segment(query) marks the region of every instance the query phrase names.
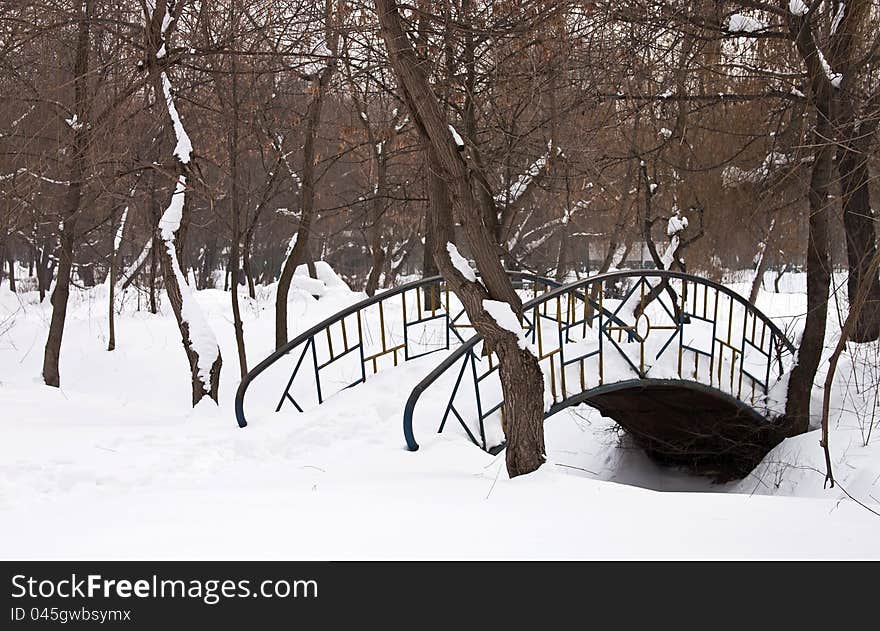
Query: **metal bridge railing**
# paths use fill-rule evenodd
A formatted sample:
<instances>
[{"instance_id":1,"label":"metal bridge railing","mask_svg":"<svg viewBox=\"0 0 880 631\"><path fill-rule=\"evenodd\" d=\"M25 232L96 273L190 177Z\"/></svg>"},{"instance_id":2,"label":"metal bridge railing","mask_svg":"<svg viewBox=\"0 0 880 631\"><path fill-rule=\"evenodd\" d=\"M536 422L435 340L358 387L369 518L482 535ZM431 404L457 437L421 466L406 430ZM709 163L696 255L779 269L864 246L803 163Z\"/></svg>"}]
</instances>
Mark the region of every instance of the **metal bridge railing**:
<instances>
[{"instance_id":1,"label":"metal bridge railing","mask_svg":"<svg viewBox=\"0 0 880 631\"><path fill-rule=\"evenodd\" d=\"M545 293L525 304L522 324L545 375L545 391L548 415L585 398L584 394L616 382L649 379L671 379L707 385L754 408L776 380L784 373L785 357L793 353L793 347L778 327L740 295L713 281L680 273L660 270L613 272L588 278ZM415 406L430 388L435 409L442 409L438 432L444 430L451 415L471 441L489 452L502 445L501 420L503 406L497 358L483 352L482 338L477 334L457 349L413 389L404 411L404 433L409 450L419 449L413 433Z\"/></svg>"},{"instance_id":2,"label":"metal bridge railing","mask_svg":"<svg viewBox=\"0 0 880 631\"><path fill-rule=\"evenodd\" d=\"M236 419L240 427L247 427L244 405L246 395L254 383L267 382L257 398L272 398L275 413L287 404L300 411L322 403L332 394L365 381L371 376L387 368L440 351L449 350L465 340L464 329L472 328L464 309L440 275L402 285L354 304L308 329L277 350L251 370L240 383L235 400ZM518 289L531 293L532 298L561 285L555 281L525 272L508 271ZM274 372L276 379L256 379L267 372ZM272 393L282 383L284 388Z\"/></svg>"}]
</instances>

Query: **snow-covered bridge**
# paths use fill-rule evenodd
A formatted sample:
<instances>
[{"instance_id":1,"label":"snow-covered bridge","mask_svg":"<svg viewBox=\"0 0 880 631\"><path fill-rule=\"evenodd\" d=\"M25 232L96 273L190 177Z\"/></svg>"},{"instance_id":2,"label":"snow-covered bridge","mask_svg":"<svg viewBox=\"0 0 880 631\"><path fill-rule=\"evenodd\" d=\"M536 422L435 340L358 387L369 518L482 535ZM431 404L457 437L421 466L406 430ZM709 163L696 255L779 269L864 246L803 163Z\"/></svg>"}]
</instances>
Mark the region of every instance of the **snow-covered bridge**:
<instances>
[{"instance_id":1,"label":"snow-covered bridge","mask_svg":"<svg viewBox=\"0 0 880 631\"><path fill-rule=\"evenodd\" d=\"M615 420L651 454L668 462L684 464L724 477L746 471L779 439L767 393L786 373L794 347L775 324L740 295L715 282L684 274L653 269L602 274L563 286L541 277L511 272L512 278L526 294L522 331L545 374L545 415L585 402ZM470 327L464 310L439 277L407 284L356 304L309 329L261 363L242 382L236 400L238 423L245 427L244 397L251 384L261 384L261 395L251 394L252 402L272 401L276 412L287 404L301 411L324 401L331 393L362 382L383 369L445 350L446 356L410 394L404 413L404 434L409 450L418 449L414 428L460 431L479 447L493 454L503 448L502 396L496 358L484 350L481 336L461 334ZM275 379L254 380L266 371L275 371Z\"/></svg>"}]
</instances>

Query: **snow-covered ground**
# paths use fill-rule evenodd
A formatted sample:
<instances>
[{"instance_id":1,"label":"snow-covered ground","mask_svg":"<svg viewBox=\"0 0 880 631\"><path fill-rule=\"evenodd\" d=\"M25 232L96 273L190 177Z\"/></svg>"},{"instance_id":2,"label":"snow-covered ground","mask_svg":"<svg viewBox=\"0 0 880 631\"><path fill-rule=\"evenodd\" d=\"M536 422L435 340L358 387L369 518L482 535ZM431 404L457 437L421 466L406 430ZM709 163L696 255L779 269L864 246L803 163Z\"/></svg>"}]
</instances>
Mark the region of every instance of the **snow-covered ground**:
<instances>
[{"instance_id":1,"label":"snow-covered ground","mask_svg":"<svg viewBox=\"0 0 880 631\"><path fill-rule=\"evenodd\" d=\"M51 307L33 293L13 294L4 286L0 295L0 558L224 559L491 558L880 558L880 507L880 434L866 441L877 377L877 349L869 344L859 348L857 361L843 359L833 400L832 445L838 488L823 490L824 462L816 431L782 443L746 480L722 486L655 465L618 435L611 422L584 406L550 418L546 425L549 463L535 474L508 480L502 456L489 457L458 435L419 433L420 451L406 452L401 429L402 409L410 390L439 360L435 354L386 371L301 415L292 410L254 416L243 431L235 423L231 404L239 378L228 294L215 289L194 293L219 341L224 360L219 408L207 401L190 410L189 372L174 319L163 299L163 314L152 315L129 293L117 321L117 351L107 352L106 287L74 291L62 350L60 390L44 386L39 374ZM273 349L273 289L261 288L257 301L242 298L249 365L254 365ZM300 289L291 293L291 335L363 297L331 282L319 301ZM806 301L796 281L788 294L761 293L758 306L785 328L796 329ZM820 409L822 389L816 388L815 409ZM734 286L747 294L748 282Z\"/></svg>"}]
</instances>

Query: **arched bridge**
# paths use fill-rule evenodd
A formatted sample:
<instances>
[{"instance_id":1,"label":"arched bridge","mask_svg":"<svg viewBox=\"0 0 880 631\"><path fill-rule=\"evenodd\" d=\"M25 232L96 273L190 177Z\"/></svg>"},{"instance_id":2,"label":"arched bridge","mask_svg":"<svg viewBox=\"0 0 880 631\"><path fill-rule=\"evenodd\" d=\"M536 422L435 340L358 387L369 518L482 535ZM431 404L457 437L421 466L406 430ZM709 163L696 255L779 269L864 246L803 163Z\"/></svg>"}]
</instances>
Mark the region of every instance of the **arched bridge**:
<instances>
[{"instance_id":1,"label":"arched bridge","mask_svg":"<svg viewBox=\"0 0 880 631\"><path fill-rule=\"evenodd\" d=\"M619 423L650 454L669 463L682 464L722 478L746 474L780 438L764 404L767 392L786 372L794 349L781 329L740 295L714 281L675 272L654 270L617 272L596 276L545 292L524 305L523 328L545 375L545 418L571 406L585 402ZM456 425L473 443L493 454L503 448L502 399L497 360L483 349L482 338L477 334L452 353L413 390L404 410L404 433L409 450L418 450L413 423L433 423L439 432ZM416 407L424 399L430 399L430 405Z\"/></svg>"},{"instance_id":2,"label":"arched bridge","mask_svg":"<svg viewBox=\"0 0 880 631\"><path fill-rule=\"evenodd\" d=\"M401 363L459 346L470 334L466 332L471 326L464 309L440 275L399 286L356 303L307 329L254 367L240 383L235 400L235 414L240 427L246 427L245 396L251 402L248 407L263 411L279 411L288 405L301 412L322 403L332 394L366 381L370 376ZM509 276L524 298L533 298L561 286L557 282L525 272L509 271Z\"/></svg>"},{"instance_id":3,"label":"arched bridge","mask_svg":"<svg viewBox=\"0 0 880 631\"><path fill-rule=\"evenodd\" d=\"M783 332L767 317L738 294L715 282L671 271L642 270L607 273L562 286L546 278L518 272L509 272L525 301L522 326L545 374L545 416L584 402L620 423L649 453L668 462L685 464L726 478L747 472L778 438L763 402L769 388L785 374L794 349ZM235 406L239 426L246 427L245 394L255 407L270 405L276 412L287 406L301 411L320 404L334 393L363 382L379 371L440 351L453 351L414 388L405 406L404 433L408 449L418 450L414 427L432 427L441 433L455 427L481 448L493 454L503 449L502 400L497 359L484 351L480 335L463 335L471 327L464 310L440 276L402 285L355 304L303 332L254 368L239 385ZM274 378L256 379L264 373L274 373Z\"/></svg>"}]
</instances>

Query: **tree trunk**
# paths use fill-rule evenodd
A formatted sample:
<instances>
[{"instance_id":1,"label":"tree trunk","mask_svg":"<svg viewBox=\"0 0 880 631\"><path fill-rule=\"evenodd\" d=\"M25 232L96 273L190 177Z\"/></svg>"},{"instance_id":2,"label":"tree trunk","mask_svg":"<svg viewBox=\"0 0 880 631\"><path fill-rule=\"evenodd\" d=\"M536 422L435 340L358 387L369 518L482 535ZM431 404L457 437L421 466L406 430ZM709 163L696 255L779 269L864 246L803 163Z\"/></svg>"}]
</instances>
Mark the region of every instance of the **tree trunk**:
<instances>
[{"instance_id":1,"label":"tree trunk","mask_svg":"<svg viewBox=\"0 0 880 631\"><path fill-rule=\"evenodd\" d=\"M7 259L6 246L6 239L0 239L0 286L2 286L2 282L5 276L5 268ZM11 262L11 255L9 259Z\"/></svg>"},{"instance_id":2,"label":"tree trunk","mask_svg":"<svg viewBox=\"0 0 880 631\"><path fill-rule=\"evenodd\" d=\"M473 186L486 177L480 173L474 173L475 165L466 165L458 150L427 77L404 31L394 0L375 0L385 47L402 96L418 129L423 148L427 156L432 191L441 186L447 189L451 204L443 204L432 198L431 217L435 240L433 246L434 258L442 274L463 304L474 327L484 337L484 343L498 355L504 400L502 416L508 441L506 460L509 475L516 476L534 471L544 462L543 417L543 376L537 358L526 349L520 349L518 335L500 326L485 309L484 299L506 302L517 317L522 317L521 302L499 260L495 239L485 226L487 210ZM446 244L451 243L454 213L461 219L468 242L481 276L482 284L470 281L453 265Z\"/></svg>"},{"instance_id":3,"label":"tree trunk","mask_svg":"<svg viewBox=\"0 0 880 631\"><path fill-rule=\"evenodd\" d=\"M249 296L252 300L256 298L255 285L255 276L252 261L253 241L260 217L269 202L272 190L278 178L285 157L280 142L277 146L278 156L271 170L270 176L263 189L261 197L244 233L242 255L242 266L247 282Z\"/></svg>"},{"instance_id":4,"label":"tree trunk","mask_svg":"<svg viewBox=\"0 0 880 631\"><path fill-rule=\"evenodd\" d=\"M116 255L114 254L111 258L109 274L108 318L108 346L107 350L111 351L115 350L115 310L114 306L115 300L115 290L117 271Z\"/></svg>"},{"instance_id":5,"label":"tree trunk","mask_svg":"<svg viewBox=\"0 0 880 631\"><path fill-rule=\"evenodd\" d=\"M814 156L808 195L809 209L807 254L806 259L807 287L807 311L805 324L796 359L789 377L784 423L781 429L788 437L808 431L810 421L810 400L816 373L824 346L827 315L827 307L831 278L831 264L828 241L829 188L831 183L833 147L829 139L833 138L832 113L832 86L822 65L808 19L789 16L790 26L796 38L797 49L807 69L816 115L815 127L813 132Z\"/></svg>"},{"instance_id":6,"label":"tree trunk","mask_svg":"<svg viewBox=\"0 0 880 631\"><path fill-rule=\"evenodd\" d=\"M821 122L817 127L815 137L817 143L822 143L817 150L811 178L809 196L809 232L806 262L807 284L807 311L805 324L795 364L791 371L786 406L786 435L796 435L809 430L810 412L810 399L816 373L824 346L827 315L827 304L831 279L831 267L828 246L828 222L829 207L828 190L830 185L832 162L832 147L823 140L830 137L830 125Z\"/></svg>"},{"instance_id":7,"label":"tree trunk","mask_svg":"<svg viewBox=\"0 0 880 631\"><path fill-rule=\"evenodd\" d=\"M780 287L780 282L784 274L788 272L791 268L791 264L787 262L778 270L774 279L774 292L778 294L781 292Z\"/></svg>"},{"instance_id":8,"label":"tree trunk","mask_svg":"<svg viewBox=\"0 0 880 631\"><path fill-rule=\"evenodd\" d=\"M235 58L233 54L231 75L232 123L228 139L228 150L230 162L230 201L232 220L231 274L232 287L231 296L233 319L241 376L243 380L248 373L242 321L239 302L240 240L241 235L240 222L240 206L238 180L238 133L239 115L238 92L238 79ZM231 23L235 24L234 16L235 2L230 5L233 13Z\"/></svg>"},{"instance_id":9,"label":"tree trunk","mask_svg":"<svg viewBox=\"0 0 880 631\"><path fill-rule=\"evenodd\" d=\"M306 132L303 150L302 203L301 217L297 235L297 239L286 260L279 280L276 296L276 318L275 327L276 348L280 348L288 342L288 329L287 302L290 287L295 270L309 254L309 241L313 219L315 202L315 182L316 140L326 93L338 62L337 52L339 39L339 30L332 23L332 3L328 0L325 5L327 14L327 36L328 48L331 52L327 65L318 75L315 87L315 93L308 107L306 117ZM310 275L315 276L313 261L307 261L310 265Z\"/></svg>"},{"instance_id":10,"label":"tree trunk","mask_svg":"<svg viewBox=\"0 0 880 631\"><path fill-rule=\"evenodd\" d=\"M380 277L384 267L387 253L382 243L382 222L385 209L385 197L387 189L387 163L383 153L374 150L374 157L377 167L377 175L376 192L370 207L368 232L372 259L372 267L366 285L366 294L372 297L378 288Z\"/></svg>"},{"instance_id":11,"label":"tree trunk","mask_svg":"<svg viewBox=\"0 0 880 631\"><path fill-rule=\"evenodd\" d=\"M427 192L429 200L426 206L424 221L424 240L422 266L422 279L429 278L439 275L439 270L434 256L435 238L432 219L433 203L452 204L448 201L434 202L439 197L446 196L448 199L448 193L443 182L434 174L426 164L426 169L428 181ZM439 286L435 285L425 286L423 291L424 303L428 309L435 309L440 308L442 303Z\"/></svg>"},{"instance_id":12,"label":"tree trunk","mask_svg":"<svg viewBox=\"0 0 880 631\"><path fill-rule=\"evenodd\" d=\"M94 266L90 263L85 264L78 265L77 271L84 287L90 288L95 286L95 277Z\"/></svg>"},{"instance_id":13,"label":"tree trunk","mask_svg":"<svg viewBox=\"0 0 880 631\"><path fill-rule=\"evenodd\" d=\"M153 241L150 254L151 259L149 281L149 292L150 304L149 309L152 314L158 314L157 294L156 281L159 262L158 257L159 242L158 237L154 232L151 240Z\"/></svg>"},{"instance_id":14,"label":"tree trunk","mask_svg":"<svg viewBox=\"0 0 880 631\"><path fill-rule=\"evenodd\" d=\"M378 288L381 275L384 268L387 255L381 244L378 240L371 239L371 250L372 254L371 263L371 269L366 284L365 291L368 296L373 296L376 292Z\"/></svg>"},{"instance_id":15,"label":"tree trunk","mask_svg":"<svg viewBox=\"0 0 880 631\"><path fill-rule=\"evenodd\" d=\"M287 325L287 299L295 270L304 258L310 233L313 216L312 207L306 208L305 198L303 208L297 232L297 239L286 260L279 278L276 296L276 305L275 314L276 348L280 348L288 342Z\"/></svg>"},{"instance_id":16,"label":"tree trunk","mask_svg":"<svg viewBox=\"0 0 880 631\"><path fill-rule=\"evenodd\" d=\"M560 241L557 256L555 278L556 282L563 283L566 277L568 264L568 243L569 239L568 232L568 224L564 224L559 230L560 236Z\"/></svg>"},{"instance_id":17,"label":"tree trunk","mask_svg":"<svg viewBox=\"0 0 880 631\"><path fill-rule=\"evenodd\" d=\"M39 257L36 262L37 267L36 271L41 304L44 300L49 290L54 273L54 269L55 265L52 258L53 254L54 244L52 238L46 237L43 241L43 245L39 253Z\"/></svg>"},{"instance_id":18,"label":"tree trunk","mask_svg":"<svg viewBox=\"0 0 880 631\"><path fill-rule=\"evenodd\" d=\"M773 236L775 225L775 219L772 219L764 239L759 246L755 275L752 282L749 298L749 303L754 306L756 303L760 289L763 284L763 279L771 258L767 255L767 251L771 244L771 240Z\"/></svg>"},{"instance_id":19,"label":"tree trunk","mask_svg":"<svg viewBox=\"0 0 880 631\"><path fill-rule=\"evenodd\" d=\"M880 280L875 272L868 278L868 270L877 252L874 214L871 207L869 184L869 161L874 136L880 122L880 90L875 87L873 97L865 103L859 86L862 81L873 83L865 74L865 67L871 65L859 62L863 48L867 49L874 37L872 14L877 10L872 0L849 0L840 4L838 15L842 18L829 37L827 63L843 77L839 88L831 91L833 107L830 114L836 135L828 138L837 141L837 169L840 179L844 229L846 236L848 271L847 293L851 309L864 278L866 295L857 318L850 329L850 340L857 342L866 342L880 338ZM880 40L874 40L873 44L875 52Z\"/></svg>"},{"instance_id":20,"label":"tree trunk","mask_svg":"<svg viewBox=\"0 0 880 631\"><path fill-rule=\"evenodd\" d=\"M113 249L109 258L108 287L108 351L113 351L115 348L115 294L117 279L118 267L120 263L120 257L121 243L128 212L128 207L126 207L122 214L118 225L114 233Z\"/></svg>"},{"instance_id":21,"label":"tree trunk","mask_svg":"<svg viewBox=\"0 0 880 631\"><path fill-rule=\"evenodd\" d=\"M10 291L14 293L17 291L16 286L15 263L14 257L10 254L7 258L8 262L9 274L8 272L9 287ZM0 266L2 266L2 261L0 261Z\"/></svg>"},{"instance_id":22,"label":"tree trunk","mask_svg":"<svg viewBox=\"0 0 880 631\"><path fill-rule=\"evenodd\" d=\"M161 247L153 247L154 253L158 250L166 292L177 322L186 356L190 365L193 407L207 396L217 403L222 359L219 346L187 283L180 257L185 231L188 224L187 180L191 175L192 145L177 111L169 78L157 58L157 51L165 45L173 26L162 27L166 17L166 2L159 0L145 28L145 49L150 51L149 67L157 101L164 101L168 116L165 129L171 131L176 142L174 153L177 181L168 206L157 224L157 239L161 238ZM173 5L179 11L183 5ZM174 25L176 14L169 23Z\"/></svg>"},{"instance_id":23,"label":"tree trunk","mask_svg":"<svg viewBox=\"0 0 880 631\"><path fill-rule=\"evenodd\" d=\"M239 282L240 258L239 249L240 227L239 208L236 200L238 194L234 175L231 186L234 191L232 195L232 230L231 273L231 299L233 315L233 320L241 377L244 378L248 373L243 331L243 326L240 309L238 292Z\"/></svg>"},{"instance_id":24,"label":"tree trunk","mask_svg":"<svg viewBox=\"0 0 880 631\"><path fill-rule=\"evenodd\" d=\"M763 281L764 276L769 264L769 257L767 257L765 252L761 252L761 255L757 265L754 277L751 285L749 297L749 303L754 306L756 304Z\"/></svg>"},{"instance_id":25,"label":"tree trunk","mask_svg":"<svg viewBox=\"0 0 880 631\"><path fill-rule=\"evenodd\" d=\"M203 256L198 288L204 290L204 289L213 288L213 273L215 270L217 262L217 239L215 231L211 230L209 235L206 241Z\"/></svg>"},{"instance_id":26,"label":"tree trunk","mask_svg":"<svg viewBox=\"0 0 880 631\"><path fill-rule=\"evenodd\" d=\"M248 294L251 299L256 299L254 278L251 261L252 238L249 238L250 231L246 232L242 252L242 267L245 277L248 289Z\"/></svg>"},{"instance_id":27,"label":"tree trunk","mask_svg":"<svg viewBox=\"0 0 880 631\"><path fill-rule=\"evenodd\" d=\"M57 270L57 279L51 297L52 313L47 341L45 347L42 374L46 385L60 387L60 373L59 368L60 352L66 317L66 312L69 296L70 277L72 269L73 226L65 226L60 238L61 244L59 262ZM69 209L71 204L79 205L79 186L75 187L71 180L66 203Z\"/></svg>"},{"instance_id":28,"label":"tree trunk","mask_svg":"<svg viewBox=\"0 0 880 631\"><path fill-rule=\"evenodd\" d=\"M563 283L565 279L568 265L568 251L569 231L571 216L571 196L569 166L567 159L565 162L565 213L563 217L563 221L558 231L560 235L560 240L556 264L555 280L559 283ZM555 115L555 105L554 107L554 117Z\"/></svg>"},{"instance_id":29,"label":"tree trunk","mask_svg":"<svg viewBox=\"0 0 880 631\"><path fill-rule=\"evenodd\" d=\"M870 154L871 142L877 122L876 118L851 127L853 135L839 146L837 152L837 166L841 181L843 220L846 237L848 272L847 292L850 305L854 304L859 287L877 252L875 225L876 219L871 206L869 187L870 179L868 161ZM866 298L851 329L850 339L855 342L866 342L880 338L880 281L875 271L867 282Z\"/></svg>"},{"instance_id":30,"label":"tree trunk","mask_svg":"<svg viewBox=\"0 0 880 631\"><path fill-rule=\"evenodd\" d=\"M44 355L42 374L46 385L60 387L60 354L69 296L70 277L72 269L76 221L82 197L82 184L85 156L89 143L89 125L83 124L73 130L72 152L67 191L65 198L60 233L60 252L56 284L51 297L52 313ZM81 121L88 121L88 83L91 19L94 0L88 0L82 4L82 13L78 28L74 69L74 110Z\"/></svg>"},{"instance_id":31,"label":"tree trunk","mask_svg":"<svg viewBox=\"0 0 880 631\"><path fill-rule=\"evenodd\" d=\"M183 345L190 367L192 379L192 405L195 406L205 395L218 402L219 378L223 360L217 348L216 359L212 362L208 376L202 375L200 369L200 357L193 344L192 332L189 323L184 317L184 302L183 291L190 291L185 286L185 280L178 261L176 248L172 239L163 240L158 252L166 292L180 330ZM181 191L173 194L183 194Z\"/></svg>"}]
</instances>

